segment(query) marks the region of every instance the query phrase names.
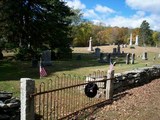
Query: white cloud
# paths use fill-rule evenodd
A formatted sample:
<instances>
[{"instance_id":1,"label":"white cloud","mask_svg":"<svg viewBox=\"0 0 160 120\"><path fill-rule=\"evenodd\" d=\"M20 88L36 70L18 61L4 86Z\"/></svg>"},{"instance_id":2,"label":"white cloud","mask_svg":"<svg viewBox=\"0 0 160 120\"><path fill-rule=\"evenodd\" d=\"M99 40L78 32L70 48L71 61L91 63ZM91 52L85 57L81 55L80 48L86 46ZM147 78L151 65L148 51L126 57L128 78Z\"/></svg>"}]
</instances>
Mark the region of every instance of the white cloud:
<instances>
[{"instance_id":1,"label":"white cloud","mask_svg":"<svg viewBox=\"0 0 160 120\"><path fill-rule=\"evenodd\" d=\"M93 9L89 9L85 10L85 11L83 15L84 17L91 18L97 18L98 16Z\"/></svg>"},{"instance_id":2,"label":"white cloud","mask_svg":"<svg viewBox=\"0 0 160 120\"><path fill-rule=\"evenodd\" d=\"M156 14L156 13L160 13L160 8L159 10L160 6L160 0L142 0L144 1L140 0L126 0L126 4L133 9L137 10L141 10L149 12Z\"/></svg>"},{"instance_id":3,"label":"white cloud","mask_svg":"<svg viewBox=\"0 0 160 120\"><path fill-rule=\"evenodd\" d=\"M67 1L67 5L72 8L77 9L85 9L86 8L85 4L81 3L81 1L79 0L65 0L66 3Z\"/></svg>"},{"instance_id":4,"label":"white cloud","mask_svg":"<svg viewBox=\"0 0 160 120\"><path fill-rule=\"evenodd\" d=\"M146 15L144 11L137 11L136 14L133 15L133 18L138 19L142 17L146 17L144 16Z\"/></svg>"},{"instance_id":5,"label":"white cloud","mask_svg":"<svg viewBox=\"0 0 160 120\"><path fill-rule=\"evenodd\" d=\"M102 6L98 4L99 5L96 5L95 9L97 12L104 13L112 13L116 12L112 9L105 6Z\"/></svg>"},{"instance_id":6,"label":"white cloud","mask_svg":"<svg viewBox=\"0 0 160 120\"><path fill-rule=\"evenodd\" d=\"M83 12L84 14L82 15L86 18L93 19L99 19L100 18L102 20L106 19L111 13L115 13L115 11L105 6L102 6L97 4L95 8L94 6L94 9L84 9Z\"/></svg>"},{"instance_id":7,"label":"white cloud","mask_svg":"<svg viewBox=\"0 0 160 120\"><path fill-rule=\"evenodd\" d=\"M83 13L84 18L88 19L94 22L95 23L104 23L108 26L112 26L127 27L133 28L140 27L141 24L143 20L147 20L147 22L149 22L151 29L160 31L160 26L159 22L160 16L159 17L160 11L160 0L143 0L145 1L139 0L125 0L126 4L131 8L135 10L137 10L136 13L131 16L126 16L128 17L118 15L118 12L113 10L113 9L106 7L108 6L103 6L99 4L98 4L92 9L88 9L85 4L84 4L79 0L65 0L67 3L67 5L75 9L81 9ZM148 14L149 13L151 14Z\"/></svg>"},{"instance_id":8,"label":"white cloud","mask_svg":"<svg viewBox=\"0 0 160 120\"><path fill-rule=\"evenodd\" d=\"M146 15L142 12L138 11L137 13L130 17L118 16L118 15L114 17L105 19L106 20L102 19L104 20L100 19L95 19L92 21L96 24L100 22L102 22L106 24L106 26L110 26L114 27L115 26L122 27L126 27L133 28L140 27L141 24L143 20L147 20L145 21L149 22L150 26L151 29L160 31L160 24L156 24L159 23L160 16L155 15L145 16L143 15Z\"/></svg>"}]
</instances>

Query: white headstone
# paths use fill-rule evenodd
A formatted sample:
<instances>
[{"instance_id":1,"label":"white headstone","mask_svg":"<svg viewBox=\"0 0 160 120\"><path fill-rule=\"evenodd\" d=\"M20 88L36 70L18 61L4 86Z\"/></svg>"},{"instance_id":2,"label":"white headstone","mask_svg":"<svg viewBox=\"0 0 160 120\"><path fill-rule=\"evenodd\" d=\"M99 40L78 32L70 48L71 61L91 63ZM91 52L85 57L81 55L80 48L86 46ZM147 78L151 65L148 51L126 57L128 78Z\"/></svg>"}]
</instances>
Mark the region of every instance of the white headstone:
<instances>
[{"instance_id":1,"label":"white headstone","mask_svg":"<svg viewBox=\"0 0 160 120\"><path fill-rule=\"evenodd\" d=\"M90 37L89 44L88 51L93 51L92 42L92 37Z\"/></svg>"},{"instance_id":2,"label":"white headstone","mask_svg":"<svg viewBox=\"0 0 160 120\"><path fill-rule=\"evenodd\" d=\"M139 46L138 45L138 41L139 43L138 39L138 35L136 35L136 40L135 45Z\"/></svg>"},{"instance_id":3,"label":"white headstone","mask_svg":"<svg viewBox=\"0 0 160 120\"><path fill-rule=\"evenodd\" d=\"M130 41L129 45L132 46L132 32L130 35Z\"/></svg>"}]
</instances>

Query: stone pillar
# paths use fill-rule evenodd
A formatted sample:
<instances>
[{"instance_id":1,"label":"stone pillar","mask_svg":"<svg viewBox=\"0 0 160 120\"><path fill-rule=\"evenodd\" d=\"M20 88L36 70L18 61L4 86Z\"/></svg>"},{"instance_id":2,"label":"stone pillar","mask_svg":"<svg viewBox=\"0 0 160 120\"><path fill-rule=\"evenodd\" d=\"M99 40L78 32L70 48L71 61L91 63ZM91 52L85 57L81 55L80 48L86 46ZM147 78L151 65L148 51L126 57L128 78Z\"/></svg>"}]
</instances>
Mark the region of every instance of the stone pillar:
<instances>
[{"instance_id":1,"label":"stone pillar","mask_svg":"<svg viewBox=\"0 0 160 120\"><path fill-rule=\"evenodd\" d=\"M129 45L132 46L132 32L130 35L130 41Z\"/></svg>"},{"instance_id":2,"label":"stone pillar","mask_svg":"<svg viewBox=\"0 0 160 120\"><path fill-rule=\"evenodd\" d=\"M139 46L138 45L139 43L138 42L138 35L136 35L136 40L135 45Z\"/></svg>"},{"instance_id":3,"label":"stone pillar","mask_svg":"<svg viewBox=\"0 0 160 120\"><path fill-rule=\"evenodd\" d=\"M93 51L92 42L92 37L90 37L89 44L88 52L89 51Z\"/></svg>"},{"instance_id":4,"label":"stone pillar","mask_svg":"<svg viewBox=\"0 0 160 120\"><path fill-rule=\"evenodd\" d=\"M113 87L114 83L113 85L114 81L112 78L114 78L114 70L108 70L107 75L107 79L110 79L106 81L106 100L114 98L113 97L113 89L114 85Z\"/></svg>"},{"instance_id":5,"label":"stone pillar","mask_svg":"<svg viewBox=\"0 0 160 120\"><path fill-rule=\"evenodd\" d=\"M147 56L147 52L143 52L142 58L143 60L147 60L148 59Z\"/></svg>"},{"instance_id":6,"label":"stone pillar","mask_svg":"<svg viewBox=\"0 0 160 120\"><path fill-rule=\"evenodd\" d=\"M126 64L129 64L130 57L130 53L127 53L126 58Z\"/></svg>"},{"instance_id":7,"label":"stone pillar","mask_svg":"<svg viewBox=\"0 0 160 120\"><path fill-rule=\"evenodd\" d=\"M35 81L29 78L22 78L20 80L21 84L20 84L21 86L20 90L21 94L20 93L21 101L21 120L35 120L34 115L35 115L34 110L34 99L29 96L34 93L35 89Z\"/></svg>"},{"instance_id":8,"label":"stone pillar","mask_svg":"<svg viewBox=\"0 0 160 120\"><path fill-rule=\"evenodd\" d=\"M131 64L134 64L135 54L133 52L131 55Z\"/></svg>"}]
</instances>

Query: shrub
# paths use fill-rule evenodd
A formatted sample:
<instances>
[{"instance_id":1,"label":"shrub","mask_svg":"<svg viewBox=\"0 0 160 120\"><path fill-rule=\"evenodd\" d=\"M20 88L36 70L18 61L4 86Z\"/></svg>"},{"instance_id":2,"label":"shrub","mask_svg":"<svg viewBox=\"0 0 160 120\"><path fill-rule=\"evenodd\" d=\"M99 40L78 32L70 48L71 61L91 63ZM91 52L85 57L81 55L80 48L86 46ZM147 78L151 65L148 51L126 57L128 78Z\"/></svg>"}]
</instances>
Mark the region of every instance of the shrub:
<instances>
[{"instance_id":1,"label":"shrub","mask_svg":"<svg viewBox=\"0 0 160 120\"><path fill-rule=\"evenodd\" d=\"M130 49L135 49L135 47L134 46L130 46Z\"/></svg>"}]
</instances>

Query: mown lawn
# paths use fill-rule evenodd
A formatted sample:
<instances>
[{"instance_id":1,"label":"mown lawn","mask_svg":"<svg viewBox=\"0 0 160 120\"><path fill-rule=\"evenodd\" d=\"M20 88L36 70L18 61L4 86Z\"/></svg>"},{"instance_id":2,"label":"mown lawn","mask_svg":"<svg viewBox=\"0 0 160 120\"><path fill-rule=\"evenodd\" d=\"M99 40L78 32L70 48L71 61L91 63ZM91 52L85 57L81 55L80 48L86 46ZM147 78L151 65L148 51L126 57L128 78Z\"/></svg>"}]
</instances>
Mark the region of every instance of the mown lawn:
<instances>
[{"instance_id":1,"label":"mown lawn","mask_svg":"<svg viewBox=\"0 0 160 120\"><path fill-rule=\"evenodd\" d=\"M62 73L80 76L86 76L98 70L103 71L107 71L109 67L109 63L100 63L98 62L98 58L95 57L94 53L90 53L88 52L86 47L82 47L84 48L74 48L73 55L72 59L68 60L58 61L53 61L53 65L45 68L48 74L48 76L41 79L39 79L39 67L33 68L31 66L31 61L23 61L7 60L7 59L0 61L0 91L4 91L13 92L15 96L19 96L20 86L20 79L23 78L31 78L35 80L37 85L42 81L46 81L46 80L51 78L55 75L61 75ZM135 60L135 64L131 65L132 64L126 65L125 62L125 57L112 57L114 61L118 62L114 68L116 73L123 72L123 71L135 69L140 67L151 66L154 64L159 64L160 62L160 58L156 58L156 60L152 59L159 54L159 49L157 48L147 48L148 54L148 60L143 60L139 57L142 53L143 48L139 47L135 49L124 48L123 51L132 53L133 51L136 55ZM112 48L115 46L101 46L102 52L104 53L108 52L112 52ZM81 60L76 59L78 55L81 55ZM6 53L6 57L8 57L7 55Z\"/></svg>"}]
</instances>

